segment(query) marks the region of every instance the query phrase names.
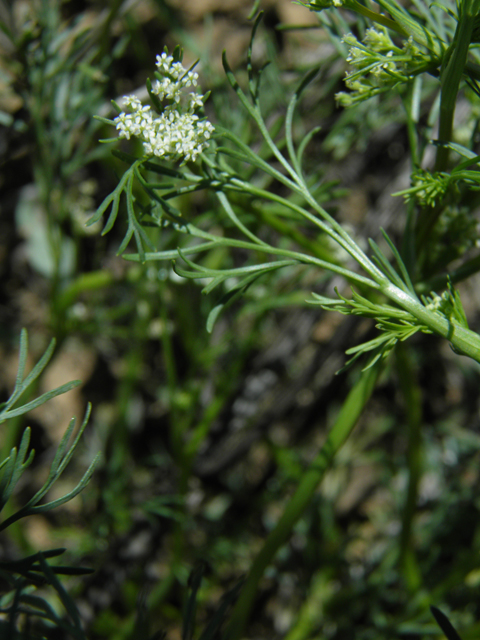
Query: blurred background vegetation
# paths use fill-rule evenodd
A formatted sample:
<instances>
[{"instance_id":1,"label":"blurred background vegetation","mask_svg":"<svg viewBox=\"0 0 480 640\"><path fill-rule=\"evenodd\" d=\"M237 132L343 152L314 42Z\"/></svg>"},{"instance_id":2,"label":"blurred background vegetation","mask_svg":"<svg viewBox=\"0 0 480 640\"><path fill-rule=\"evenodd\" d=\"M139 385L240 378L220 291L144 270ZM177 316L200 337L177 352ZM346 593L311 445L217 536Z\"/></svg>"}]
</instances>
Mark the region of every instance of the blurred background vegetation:
<instances>
[{"instance_id":1,"label":"blurred background vegetation","mask_svg":"<svg viewBox=\"0 0 480 640\"><path fill-rule=\"evenodd\" d=\"M2 559L61 546L68 547L69 561L96 569L90 577L67 580L91 640L129 638L141 603L146 605L151 630L164 630L169 640L180 638L190 571L201 564L204 573L197 604L199 629L208 623L226 593L238 584L318 448L358 372L333 376L345 361L344 350L374 333L370 323L308 308L304 301L323 276L316 271L292 266L252 286L245 301L222 316L209 336L204 323L217 298L201 295L199 286L176 276L168 263L133 264L117 257L122 228L102 238L99 227L84 224L117 183L123 167L98 140L113 135L93 115L111 116L110 100L142 90L162 47L184 46L186 67L199 57L202 91L213 91L206 109L210 120L232 128L252 145L256 135L226 82L221 64L222 48L242 79L245 51L250 37L252 4L243 0L10 0L0 3L0 17L5 27L0 40L0 389L5 398L14 385L21 327L29 329L31 362L36 362L53 335L58 342L55 358L38 384L37 393L79 377L83 385L14 421L0 435L3 459L28 423L37 455L22 484L19 502L42 484L44 469L72 415L82 416L88 400L94 407L81 447L57 491L74 486L97 451L103 456L91 484L78 498L52 513L28 519L0 538ZM470 639L480 633L479 365L450 353L447 343L419 336L403 359L392 360L367 410L300 522L263 580L249 631L249 638L365 640L440 637L427 605L441 606ZM365 30L362 22L328 16L321 19L289 0L264 0L265 18L254 49L257 63L271 59L263 81L263 109L273 127L283 119L290 92L307 70L320 69L300 108L299 131L320 125L305 159L324 186L325 205L362 237L374 236L382 225L393 238L404 201L389 194L409 186L407 135L401 103L392 95L345 112L335 108L334 93L341 90L345 69L338 32ZM211 227L220 215L216 202L200 192L176 198L175 205L187 216L203 217ZM320 241L289 226L274 228L267 208L254 215L270 239L280 232L313 251ZM461 293L471 326L479 319L480 289L472 282ZM406 513L406 481L413 472L420 478L416 514ZM416 396L406 401L400 385L405 373L415 381ZM400 542L404 518L414 518L412 539ZM176 248L178 238L166 230L162 248ZM423 423L421 440L411 435L414 421ZM403 570L398 551L411 557L410 570ZM209 254L210 267L227 257Z\"/></svg>"}]
</instances>

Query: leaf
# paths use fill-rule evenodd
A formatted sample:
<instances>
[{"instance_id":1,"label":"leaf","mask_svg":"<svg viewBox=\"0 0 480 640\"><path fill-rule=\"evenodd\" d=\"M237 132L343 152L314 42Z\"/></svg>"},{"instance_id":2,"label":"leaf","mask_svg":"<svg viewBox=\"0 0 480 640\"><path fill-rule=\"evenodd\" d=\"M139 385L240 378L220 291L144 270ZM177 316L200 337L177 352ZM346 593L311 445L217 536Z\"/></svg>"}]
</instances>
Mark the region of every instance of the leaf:
<instances>
[{"instance_id":1,"label":"leaf","mask_svg":"<svg viewBox=\"0 0 480 640\"><path fill-rule=\"evenodd\" d=\"M53 501L43 505L38 505L29 509L28 512L21 515L31 515L51 510L71 500L83 490L90 480L97 464L100 458L100 454L97 454L92 461L82 478L74 489L67 494Z\"/></svg>"},{"instance_id":2,"label":"leaf","mask_svg":"<svg viewBox=\"0 0 480 640\"><path fill-rule=\"evenodd\" d=\"M19 356L19 361L15 384L15 389L19 388L22 382L24 374L26 362L28 354L28 334L25 328L22 328L21 333L20 339ZM55 343L50 342L52 343L48 346L52 345L52 351Z\"/></svg>"},{"instance_id":3,"label":"leaf","mask_svg":"<svg viewBox=\"0 0 480 640\"><path fill-rule=\"evenodd\" d=\"M190 574L188 583L191 590L191 593L187 601L183 619L182 640L192 640L193 634L194 635L197 594L200 587L201 581L206 569L205 563L200 563Z\"/></svg>"},{"instance_id":4,"label":"leaf","mask_svg":"<svg viewBox=\"0 0 480 640\"><path fill-rule=\"evenodd\" d=\"M16 448L12 448L9 456L3 463L5 467L3 472L2 479L0 485L0 512L7 502L8 498L7 492L12 478L13 472L15 466L17 453Z\"/></svg>"},{"instance_id":5,"label":"leaf","mask_svg":"<svg viewBox=\"0 0 480 640\"><path fill-rule=\"evenodd\" d=\"M14 522L24 517L38 513L42 513L55 508L69 501L81 492L88 483L99 460L100 454L97 454L78 483L73 490L63 496L45 504L38 504L63 472L72 457L87 424L92 405L88 405L87 411L83 422L72 444L68 446L69 441L75 425L75 418L72 419L59 445L50 469L48 477L44 484L36 494L21 508L0 524L0 531L4 530ZM18 455L12 449L11 458L13 462L5 469L1 487L3 504L9 499L14 487L24 470L32 462L34 451L30 453L29 457L25 460L26 453L29 442L29 428L24 434ZM10 473L10 477L5 484L6 475Z\"/></svg>"},{"instance_id":6,"label":"leaf","mask_svg":"<svg viewBox=\"0 0 480 640\"><path fill-rule=\"evenodd\" d=\"M20 398L27 389L38 377L46 367L53 353L55 345L55 340L51 341L46 351L28 375L22 380L25 370L28 348L28 336L26 331L22 330L20 338L19 361L15 385L13 392L9 399L4 403L0 412L0 424L8 419L22 415L46 402L52 398L64 393L78 386L81 381L72 381L43 394L37 398L15 409L10 409ZM17 482L25 469L31 464L34 454L33 450L26 458L30 437L30 428L24 431L18 454L16 448L11 449L9 458L0 464L0 468L4 467L0 488L0 511L10 498Z\"/></svg>"},{"instance_id":7,"label":"leaf","mask_svg":"<svg viewBox=\"0 0 480 640\"><path fill-rule=\"evenodd\" d=\"M24 392L30 385L39 376L46 366L51 358L55 347L55 339L52 340L41 358L24 380L22 380L25 368L28 346L28 336L26 331L22 330L20 342L19 367L17 373L15 386L11 396L4 405L0 414L0 424L7 418L3 417L10 407L14 405Z\"/></svg>"},{"instance_id":8,"label":"leaf","mask_svg":"<svg viewBox=\"0 0 480 640\"><path fill-rule=\"evenodd\" d=\"M185 255L182 249L178 248L178 252L181 257L192 269L192 271L181 269L176 265L174 267L176 273L181 276L192 279L207 278L211 278L218 279L217 285L229 277L247 276L254 274L263 273L281 268L298 264L299 260L280 260L241 267L229 269L211 269L195 263L188 259ZM205 287L204 292L208 293L214 288L210 284Z\"/></svg>"},{"instance_id":9,"label":"leaf","mask_svg":"<svg viewBox=\"0 0 480 640\"><path fill-rule=\"evenodd\" d=\"M260 11L255 20L251 31L251 35L249 45L247 52L247 72L249 80L249 92L253 102L256 104L258 101L258 95L261 70L258 72L256 78L253 71L252 59L253 43L257 29L263 18L263 11ZM261 68L263 70L268 62Z\"/></svg>"},{"instance_id":10,"label":"leaf","mask_svg":"<svg viewBox=\"0 0 480 640\"><path fill-rule=\"evenodd\" d=\"M39 561L42 569L49 582L56 590L65 608L73 622L75 631L73 636L79 640L86 640L82 627L78 610L73 600L68 594L45 559L42 553L39 553Z\"/></svg>"},{"instance_id":11,"label":"leaf","mask_svg":"<svg viewBox=\"0 0 480 640\"><path fill-rule=\"evenodd\" d=\"M33 462L34 453L32 450L27 458L28 449L30 442L31 430L28 426L23 433L18 452L15 459L15 464L14 464L8 485L2 496L2 506L4 506L11 496L18 481L26 468Z\"/></svg>"},{"instance_id":12,"label":"leaf","mask_svg":"<svg viewBox=\"0 0 480 640\"><path fill-rule=\"evenodd\" d=\"M445 614L443 614L435 605L430 607L431 612L442 631L445 635L448 640L462 640L452 625Z\"/></svg>"},{"instance_id":13,"label":"leaf","mask_svg":"<svg viewBox=\"0 0 480 640\"><path fill-rule=\"evenodd\" d=\"M450 149L456 152L463 157L467 158L472 161L466 166L468 166L474 162L478 162L480 157L472 151L466 147L460 144L452 142L445 142L437 140L432 141L435 146L437 146Z\"/></svg>"},{"instance_id":14,"label":"leaf","mask_svg":"<svg viewBox=\"0 0 480 640\"><path fill-rule=\"evenodd\" d=\"M146 253L144 258L148 261L161 260L174 260L179 258L180 256L177 248L173 250L169 250L152 253ZM182 249L182 255L194 255L218 246L218 243L214 241L188 247ZM140 258L138 254L124 254L122 257L127 260L139 262Z\"/></svg>"},{"instance_id":15,"label":"leaf","mask_svg":"<svg viewBox=\"0 0 480 640\"><path fill-rule=\"evenodd\" d=\"M225 618L226 611L236 600L244 583L243 579L223 597L220 605L198 640L214 640L217 636L220 627Z\"/></svg>"},{"instance_id":16,"label":"leaf","mask_svg":"<svg viewBox=\"0 0 480 640\"><path fill-rule=\"evenodd\" d=\"M243 234L254 242L265 247L269 247L269 245L260 239L253 233L243 225L236 215L228 199L224 193L217 191L216 194L225 211L230 219L233 223Z\"/></svg>"},{"instance_id":17,"label":"leaf","mask_svg":"<svg viewBox=\"0 0 480 640\"><path fill-rule=\"evenodd\" d=\"M439 58L443 55L445 49L437 36L414 19L411 14L396 2L392 0L377 0L378 4L389 13L408 35L412 36L415 41L425 47L434 55Z\"/></svg>"},{"instance_id":18,"label":"leaf","mask_svg":"<svg viewBox=\"0 0 480 640\"><path fill-rule=\"evenodd\" d=\"M0 414L0 423L8 419L19 416L32 410L48 401L54 397L65 393L77 387L81 384L81 380L74 380L44 394L24 405L14 410L6 411L2 411Z\"/></svg>"},{"instance_id":19,"label":"leaf","mask_svg":"<svg viewBox=\"0 0 480 640\"><path fill-rule=\"evenodd\" d=\"M115 124L113 120L97 115L94 115L94 119L104 124L110 125L111 126ZM99 140L99 142L105 142L116 141L119 139L116 137L113 138L104 140Z\"/></svg>"},{"instance_id":20,"label":"leaf","mask_svg":"<svg viewBox=\"0 0 480 640\"><path fill-rule=\"evenodd\" d=\"M144 259L144 252L142 240L149 244L149 241L144 231L141 230L135 215L133 205L133 178L136 173L138 168L144 161L144 159L138 159L120 152L113 154L129 163L130 167L126 170L119 183L112 193L107 196L98 208L95 214L87 221L87 227L100 220L104 213L111 207L110 213L106 223L102 231L102 235L107 234L112 228L118 216L120 201L122 194L125 193L127 204L127 209L128 229L118 251L117 255L121 254L127 246L133 234L137 242L137 247L139 251L139 255Z\"/></svg>"},{"instance_id":21,"label":"leaf","mask_svg":"<svg viewBox=\"0 0 480 640\"><path fill-rule=\"evenodd\" d=\"M0 562L0 571L7 571L13 574L18 574L22 576L32 583L37 585L45 583L45 579L42 573L41 567L39 563L39 552L27 557L12 561ZM60 566L51 566L52 570L57 574L66 575L84 575L91 574L94 570L82 567ZM45 558L52 558L61 555L65 552L66 548L60 548L42 552Z\"/></svg>"},{"instance_id":22,"label":"leaf","mask_svg":"<svg viewBox=\"0 0 480 640\"><path fill-rule=\"evenodd\" d=\"M119 183L112 193L109 194L102 202L93 216L87 221L86 226L90 226L99 221L111 204L112 207L111 212L106 224L102 232L102 235L106 234L112 227L117 217L121 193L123 192L128 176L128 172L125 172Z\"/></svg>"},{"instance_id":23,"label":"leaf","mask_svg":"<svg viewBox=\"0 0 480 640\"><path fill-rule=\"evenodd\" d=\"M248 288L261 274L255 274L243 279L234 289L233 289L224 294L219 302L208 315L206 326L208 333L211 333L214 325L222 311L223 311L233 304Z\"/></svg>"},{"instance_id":24,"label":"leaf","mask_svg":"<svg viewBox=\"0 0 480 640\"><path fill-rule=\"evenodd\" d=\"M407 269L405 264L400 254L395 246L383 228L380 228L381 232L385 240L389 246L395 258L400 271L403 278L403 282L407 285L408 291L418 300L414 287Z\"/></svg>"},{"instance_id":25,"label":"leaf","mask_svg":"<svg viewBox=\"0 0 480 640\"><path fill-rule=\"evenodd\" d=\"M17 571L22 568L24 569L32 565L38 561L38 552L22 559L13 561L0 561L0 570ZM42 552L45 558L50 558L59 556L63 554L66 550L65 548L58 548L56 549L50 550Z\"/></svg>"},{"instance_id":26,"label":"leaf","mask_svg":"<svg viewBox=\"0 0 480 640\"><path fill-rule=\"evenodd\" d=\"M383 253L380 248L377 244L373 239L369 238L369 243L375 255L375 261L380 268L383 273L389 278L392 283L403 290L405 289L405 285L398 274Z\"/></svg>"},{"instance_id":27,"label":"leaf","mask_svg":"<svg viewBox=\"0 0 480 640\"><path fill-rule=\"evenodd\" d=\"M300 161L304 148L311 136L304 145L301 152L295 153L293 138L293 118L296 105L300 98L303 91L318 73L318 68L314 68L305 76L297 88L292 97L288 106L285 124L285 130L286 142L290 160L298 176L302 176L302 171Z\"/></svg>"}]
</instances>

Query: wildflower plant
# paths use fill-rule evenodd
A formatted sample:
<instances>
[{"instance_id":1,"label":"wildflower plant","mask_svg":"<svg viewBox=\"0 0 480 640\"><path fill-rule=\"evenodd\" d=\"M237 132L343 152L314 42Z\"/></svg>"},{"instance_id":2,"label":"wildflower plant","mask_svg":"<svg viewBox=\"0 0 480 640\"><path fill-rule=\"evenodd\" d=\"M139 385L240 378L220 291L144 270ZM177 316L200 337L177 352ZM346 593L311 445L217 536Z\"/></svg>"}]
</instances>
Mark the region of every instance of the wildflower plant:
<instances>
[{"instance_id":1,"label":"wildflower plant","mask_svg":"<svg viewBox=\"0 0 480 640\"><path fill-rule=\"evenodd\" d=\"M302 166L302 157L309 137L296 149L293 141L292 124L295 107L304 89L314 77L312 73L301 83L290 101L285 123L287 156L282 153L270 135L261 113L259 102L259 78L254 76L249 46L249 96L240 87L225 58L224 64L228 80L259 129L280 169L273 167L229 131L216 126L217 140L231 144L219 146L216 141L210 153L199 152L201 176L182 167L168 167L156 163L150 143L144 143L145 156L139 159L116 153L130 165L115 191L104 200L90 223L96 222L111 205L111 211L103 232L110 230L117 216L122 192L126 194L129 229L118 253L124 252L133 234L137 242L138 253L126 256L131 260L164 260L181 258L191 270L175 267L178 274L188 278L211 280L203 291L210 292L231 277L238 277L238 282L226 294L207 321L210 330L219 312L262 274L296 264L312 265L343 276L352 284L382 293L401 308L408 318L420 331L439 334L448 339L457 350L480 361L480 338L464 324L454 323L440 311L427 308L418 297L403 258L385 233L385 241L395 257L396 267L392 266L377 243L371 240L372 257L368 256L351 236L319 203L310 190ZM237 216L228 196L239 192L280 204L295 218L308 221L318 231L324 233L357 262L366 276L339 264L334 252L326 250L318 256L272 246L251 232ZM223 210L246 240L215 236L186 221L169 202L176 194L206 188L213 190ZM192 262L190 256L208 251L216 246L247 249L276 259L251 266L225 270L213 270ZM198 240L193 244L178 251L161 251L145 252L145 246L152 246L140 219L160 227L174 224L178 231ZM227 161L233 157L267 174L289 189L301 200L300 205L290 199L260 188L251 181L245 181ZM141 207L139 215L135 213L134 176L151 199L147 207ZM142 174L143 169L189 185L171 187L169 183L151 183ZM331 306L330 302L317 297L311 303ZM384 311L378 306L379 317L384 317ZM123 124L116 124L123 136ZM375 315L364 310L368 317Z\"/></svg>"},{"instance_id":2,"label":"wildflower plant","mask_svg":"<svg viewBox=\"0 0 480 640\"><path fill-rule=\"evenodd\" d=\"M242 588L227 631L229 640L241 637L262 576L311 499L328 466L348 436L373 391L384 362L393 352L401 362L402 344L416 334L434 334L447 339L455 352L480 362L480 336L470 328L455 284L480 270L479 256L470 254L478 239L474 212L478 202L480 156L473 150L478 123L467 146L456 142L453 122L459 91L468 83L476 100L479 93L480 68L474 27L480 0L460 0L455 8L430 6L418 1L414 13L393 0L377 0L382 14L354 0L327 3L322 0L304 4L313 11L350 9L371 23L362 40L344 33L338 35L336 45L348 45L346 91L337 96L340 104L348 109L388 91L395 95L404 110L411 160L411 187L395 195L405 198L405 225L398 245L381 229L376 240L360 243L328 210L331 189L305 170L307 147L318 131L316 127L297 142L294 125L298 102L319 71L316 65L294 89L286 111L282 138L262 113L260 97L263 67L255 72L252 57L253 41L262 16L256 18L247 57L248 84L243 88L223 55L223 64L228 81L261 138L261 145L250 145L230 130L205 121L200 98L187 98L182 112L182 84L196 79L180 68L181 54L178 50L170 57L166 51L157 61L157 84L146 84L152 104L144 107L136 97L126 100L132 112L104 122L117 127L120 137L136 136L143 142L143 156L113 151L128 166L116 189L104 199L91 223L110 211L103 233L110 231L118 216L121 199L125 195L128 229L118 252L134 263L174 260L177 275L202 281L204 294L220 289L219 300L206 321L210 331L222 311L248 292L253 283L281 269L301 267L342 277L352 288L351 296L338 293L334 299L316 291L307 301L323 309L374 319L379 335L349 350L350 364L360 359L363 369L330 430L325 444L303 476L297 489L256 558ZM207 190L218 203L218 219L225 221L222 230L204 228L203 221L184 214L173 203L179 195ZM203 257L216 250L251 256L244 265L213 266ZM252 213L282 233L282 241L271 241L251 223ZM411 517L404 517L400 558L408 557ZM418 477L412 472L405 513L414 508ZM442 245L455 228L467 233L453 250ZM162 230L177 232L178 249L163 247ZM426 126L421 125L419 111L425 97L433 103ZM425 164L426 150L435 149L434 168ZM406 578L416 585L410 564L403 560ZM136 241L137 252L125 253L132 238ZM187 133L188 147L175 134L181 130ZM180 124L185 113L191 117L191 127ZM435 123L438 127L438 140L430 141ZM147 231L156 227L155 243ZM311 242L311 236L328 241Z\"/></svg>"}]
</instances>

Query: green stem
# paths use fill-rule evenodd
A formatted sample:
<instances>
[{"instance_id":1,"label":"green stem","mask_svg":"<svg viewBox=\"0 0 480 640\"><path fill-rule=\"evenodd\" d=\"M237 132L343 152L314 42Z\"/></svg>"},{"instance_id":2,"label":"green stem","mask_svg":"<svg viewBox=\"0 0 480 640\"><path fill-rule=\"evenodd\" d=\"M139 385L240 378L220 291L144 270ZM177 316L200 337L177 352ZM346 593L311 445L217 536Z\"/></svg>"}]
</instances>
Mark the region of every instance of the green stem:
<instances>
[{"instance_id":1,"label":"green stem","mask_svg":"<svg viewBox=\"0 0 480 640\"><path fill-rule=\"evenodd\" d=\"M409 312L430 330L434 333L447 339L457 353L468 356L480 363L480 336L476 333L457 324L448 320L444 316L437 312L428 309L411 296L392 284L389 284L381 289L384 294L401 307Z\"/></svg>"},{"instance_id":2,"label":"green stem","mask_svg":"<svg viewBox=\"0 0 480 640\"><path fill-rule=\"evenodd\" d=\"M374 366L361 373L360 377L350 392L340 411L323 447L305 473L295 493L288 503L282 516L274 529L268 536L262 548L254 561L247 579L243 587L238 600L233 610L226 636L230 640L238 640L242 637L252 609L260 581L267 567L273 560L278 550L288 539L292 533L293 528L310 502L318 486L336 454L351 433L371 395L382 366L378 361Z\"/></svg>"},{"instance_id":3,"label":"green stem","mask_svg":"<svg viewBox=\"0 0 480 640\"><path fill-rule=\"evenodd\" d=\"M439 141L450 142L452 138L454 111L461 79L464 72L474 25L474 21L478 8L478 0L465 0L460 6L460 18L457 26L452 45L445 55L441 78L441 95L439 129ZM445 171L448 165L449 148L445 147L438 147L435 166L435 171Z\"/></svg>"},{"instance_id":4,"label":"green stem","mask_svg":"<svg viewBox=\"0 0 480 640\"><path fill-rule=\"evenodd\" d=\"M402 529L400 539L400 564L408 590L412 593L416 593L420 587L422 580L421 575L413 546L412 535L413 521L416 509L419 483L422 466L422 443L421 432L422 414L420 386L416 377L409 347L403 343L399 343L396 349L397 369L401 390L403 395L408 432L408 447L407 456L409 479L402 521Z\"/></svg>"},{"instance_id":5,"label":"green stem","mask_svg":"<svg viewBox=\"0 0 480 640\"><path fill-rule=\"evenodd\" d=\"M460 16L452 43L443 58L441 76L441 91L438 140L444 143L452 142L453 134L453 127L455 110L460 83L466 67L469 48L474 26L474 20L478 10L478 0L464 0L460 6L459 12ZM444 206L437 205L426 209L419 220L417 235L417 246L422 247L424 251L428 250L429 240L432 231L444 209ZM436 156L434 171L440 172L448 170L450 150L447 146L438 146Z\"/></svg>"},{"instance_id":6,"label":"green stem","mask_svg":"<svg viewBox=\"0 0 480 640\"><path fill-rule=\"evenodd\" d=\"M320 243L310 238L296 226L284 221L277 216L272 214L265 208L258 208L255 213L267 224L278 232L284 237L289 238L295 242L298 246L306 250L315 257L326 262L335 263L341 266L341 262L334 256L332 251L327 248Z\"/></svg>"},{"instance_id":7,"label":"green stem","mask_svg":"<svg viewBox=\"0 0 480 640\"><path fill-rule=\"evenodd\" d=\"M357 284L377 290L381 288L380 284L355 272L337 265L306 254L265 245L261 245L232 238L223 238L209 234L188 223L185 228L194 236L207 240L207 242L199 246L189 247L182 251L183 256L195 254L205 251L215 246L222 246L263 252L297 260L303 264L315 265L319 268L336 273ZM144 254L146 261L159 260L174 260L179 258L178 249L169 251L164 251ZM140 258L137 254L125 255L125 259L139 262ZM212 269L208 275L204 274L200 277L212 277ZM388 282L383 275L382 285ZM222 273L218 269L215 275Z\"/></svg>"},{"instance_id":8,"label":"green stem","mask_svg":"<svg viewBox=\"0 0 480 640\"><path fill-rule=\"evenodd\" d=\"M164 324L164 329L161 336L163 352L163 356L166 370L167 382L170 404L170 444L173 458L181 469L185 466L183 438L185 426L181 410L179 409L176 397L179 386L177 371L177 365L174 353L172 340L168 330L168 316L166 303L162 304L161 317Z\"/></svg>"},{"instance_id":9,"label":"green stem","mask_svg":"<svg viewBox=\"0 0 480 640\"><path fill-rule=\"evenodd\" d=\"M308 204L318 215L322 220L312 214L302 207L298 208L301 215L319 227L341 246L364 268L366 272L378 282L384 279L383 275L369 259L352 238L343 228L313 197L303 179L295 170L284 157L271 137L262 115L258 104L251 105L249 101L236 82L231 72L226 72L231 74L231 81L240 100L256 123L266 143L274 155L290 176L290 178L275 170L233 134L227 130L219 127L219 131L226 138L230 139L243 153L245 161L261 169L295 192L303 197ZM234 178L228 182L232 185L239 186L242 191L251 192L250 183ZM262 196L272 199L270 192L264 191ZM293 153L293 143L289 151Z\"/></svg>"},{"instance_id":10,"label":"green stem","mask_svg":"<svg viewBox=\"0 0 480 640\"><path fill-rule=\"evenodd\" d=\"M291 189L303 196L308 203L319 213L323 220L320 219L302 207L276 194L254 186L237 178L233 178L230 183L235 186L238 186L241 191L249 193L258 197L282 204L288 209L296 212L326 233L331 238L357 261L364 269L377 283L386 282L386 278L379 270L369 259L346 231L319 205L310 193L305 185L299 184ZM324 268L329 268L334 272L334 266L327 267L321 266Z\"/></svg>"}]
</instances>

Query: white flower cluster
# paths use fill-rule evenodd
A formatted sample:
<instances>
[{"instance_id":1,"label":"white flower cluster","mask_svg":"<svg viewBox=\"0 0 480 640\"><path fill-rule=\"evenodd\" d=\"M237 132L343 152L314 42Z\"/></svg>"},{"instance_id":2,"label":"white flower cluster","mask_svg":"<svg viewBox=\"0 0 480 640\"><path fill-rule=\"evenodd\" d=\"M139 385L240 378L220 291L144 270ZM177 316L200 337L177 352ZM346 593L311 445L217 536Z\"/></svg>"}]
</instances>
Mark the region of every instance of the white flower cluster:
<instances>
[{"instance_id":1,"label":"white flower cluster","mask_svg":"<svg viewBox=\"0 0 480 640\"><path fill-rule=\"evenodd\" d=\"M202 119L194 112L203 106L204 96L195 91L183 92L185 88L197 86L198 74L190 70L186 71L181 62L175 62L173 56L163 53L157 56L156 65L161 79L157 79L152 85L152 92L162 102L166 102L162 114L157 114L149 105L144 105L136 95L124 96L123 104L129 109L130 113L122 112L113 120L120 137L128 139L133 136L142 139L146 156L155 156L171 161L181 159L194 162L202 151L207 147L214 127L208 120Z\"/></svg>"}]
</instances>

